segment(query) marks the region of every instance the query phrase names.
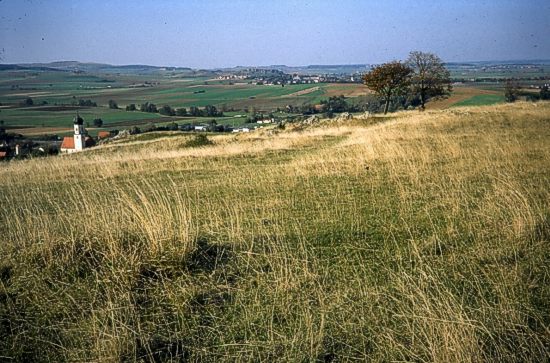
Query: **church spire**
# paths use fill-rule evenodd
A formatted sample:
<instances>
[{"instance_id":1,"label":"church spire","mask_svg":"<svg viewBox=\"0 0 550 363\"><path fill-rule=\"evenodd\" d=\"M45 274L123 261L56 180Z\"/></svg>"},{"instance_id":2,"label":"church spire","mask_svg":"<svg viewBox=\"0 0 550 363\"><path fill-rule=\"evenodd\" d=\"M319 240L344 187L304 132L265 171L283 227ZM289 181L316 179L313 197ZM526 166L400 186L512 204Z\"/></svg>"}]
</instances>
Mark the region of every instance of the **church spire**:
<instances>
[{"instance_id":1,"label":"church spire","mask_svg":"<svg viewBox=\"0 0 550 363\"><path fill-rule=\"evenodd\" d=\"M83 125L83 121L85 121L79 116L79 112L77 111L76 115L73 120L73 123L76 125Z\"/></svg>"}]
</instances>

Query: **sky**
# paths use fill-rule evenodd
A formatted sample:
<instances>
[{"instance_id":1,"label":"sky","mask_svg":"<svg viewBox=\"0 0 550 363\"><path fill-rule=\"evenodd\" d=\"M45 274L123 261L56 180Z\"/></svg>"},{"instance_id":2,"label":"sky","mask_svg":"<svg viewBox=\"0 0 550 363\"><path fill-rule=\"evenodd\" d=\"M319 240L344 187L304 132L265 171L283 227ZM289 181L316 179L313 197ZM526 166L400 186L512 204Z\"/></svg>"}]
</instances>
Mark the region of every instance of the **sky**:
<instances>
[{"instance_id":1,"label":"sky","mask_svg":"<svg viewBox=\"0 0 550 363\"><path fill-rule=\"evenodd\" d=\"M384 1L356 0L311 0L307 1L279 0L270 1L254 0L148 0L0 0L0 63L21 63L69 60L115 64L140 64L205 68L263 65L356 64L379 63L406 58L410 51L417 50L435 53L445 61L518 60L550 59L550 0L417 0L388 0Z\"/></svg>"}]
</instances>

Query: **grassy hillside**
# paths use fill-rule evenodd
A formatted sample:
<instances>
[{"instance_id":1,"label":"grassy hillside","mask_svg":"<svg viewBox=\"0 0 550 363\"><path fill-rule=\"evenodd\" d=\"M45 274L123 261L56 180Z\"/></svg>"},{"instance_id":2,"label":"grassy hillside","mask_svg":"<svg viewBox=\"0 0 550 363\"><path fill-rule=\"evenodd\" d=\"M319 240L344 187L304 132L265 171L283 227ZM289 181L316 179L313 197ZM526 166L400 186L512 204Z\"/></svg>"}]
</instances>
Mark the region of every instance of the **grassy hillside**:
<instances>
[{"instance_id":1,"label":"grassy hillside","mask_svg":"<svg viewBox=\"0 0 550 363\"><path fill-rule=\"evenodd\" d=\"M74 155L0 164L0 355L13 361L347 361L538 362L548 360L550 337L550 103L520 104L405 113L337 124L269 130L248 134L211 136L212 145L198 146L191 135L161 135L155 139L108 145Z\"/></svg>"}]
</instances>

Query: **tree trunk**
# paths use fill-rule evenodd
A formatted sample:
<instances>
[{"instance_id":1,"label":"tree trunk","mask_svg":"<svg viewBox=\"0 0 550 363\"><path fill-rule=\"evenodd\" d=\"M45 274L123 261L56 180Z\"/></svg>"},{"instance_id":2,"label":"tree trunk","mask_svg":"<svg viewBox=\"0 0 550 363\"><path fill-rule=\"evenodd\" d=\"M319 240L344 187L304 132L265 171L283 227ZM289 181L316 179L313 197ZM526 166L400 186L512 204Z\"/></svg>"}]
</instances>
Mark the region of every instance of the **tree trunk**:
<instances>
[{"instance_id":1,"label":"tree trunk","mask_svg":"<svg viewBox=\"0 0 550 363\"><path fill-rule=\"evenodd\" d=\"M387 114L389 106L390 100L389 98L386 98L384 110L384 115Z\"/></svg>"},{"instance_id":2,"label":"tree trunk","mask_svg":"<svg viewBox=\"0 0 550 363\"><path fill-rule=\"evenodd\" d=\"M423 111L425 110L426 92L424 88L424 85L422 81L422 87L420 92L421 104L421 110Z\"/></svg>"},{"instance_id":3,"label":"tree trunk","mask_svg":"<svg viewBox=\"0 0 550 363\"><path fill-rule=\"evenodd\" d=\"M421 93L421 110L424 111L425 109L425 94L423 93Z\"/></svg>"}]
</instances>

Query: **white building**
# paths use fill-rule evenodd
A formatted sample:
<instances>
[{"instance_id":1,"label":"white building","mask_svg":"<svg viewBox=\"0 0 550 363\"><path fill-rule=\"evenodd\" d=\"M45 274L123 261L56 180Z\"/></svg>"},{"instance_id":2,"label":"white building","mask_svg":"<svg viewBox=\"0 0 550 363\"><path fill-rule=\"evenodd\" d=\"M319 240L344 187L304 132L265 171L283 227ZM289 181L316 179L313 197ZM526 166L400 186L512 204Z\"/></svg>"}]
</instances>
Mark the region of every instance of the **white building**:
<instances>
[{"instance_id":1,"label":"white building","mask_svg":"<svg viewBox=\"0 0 550 363\"><path fill-rule=\"evenodd\" d=\"M272 123L274 122L274 118L269 119L257 120L256 123L261 124L267 124Z\"/></svg>"},{"instance_id":2,"label":"white building","mask_svg":"<svg viewBox=\"0 0 550 363\"><path fill-rule=\"evenodd\" d=\"M71 153L81 151L85 148L93 145L93 140L88 136L86 131L83 125L84 120L77 114L73 120L73 126L74 133L72 137L70 136L64 137L62 144L60 149L62 153Z\"/></svg>"},{"instance_id":3,"label":"white building","mask_svg":"<svg viewBox=\"0 0 550 363\"><path fill-rule=\"evenodd\" d=\"M250 129L246 127L242 127L244 128L237 128L232 131L232 132L236 133L245 132L250 132Z\"/></svg>"}]
</instances>

